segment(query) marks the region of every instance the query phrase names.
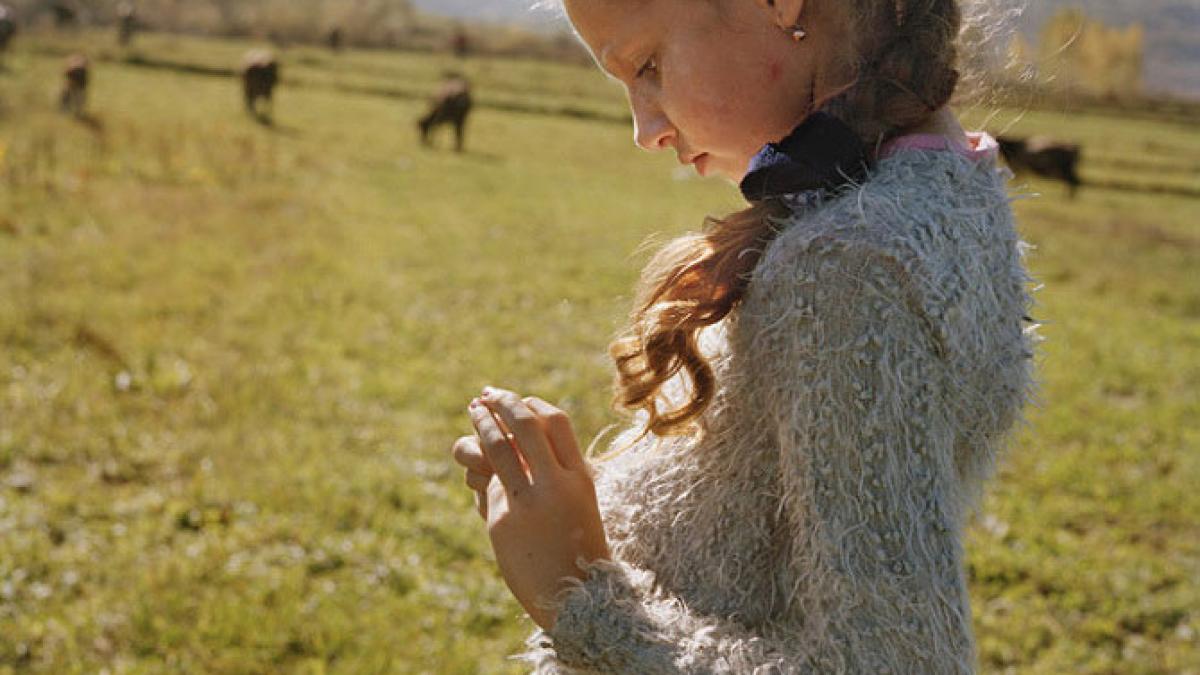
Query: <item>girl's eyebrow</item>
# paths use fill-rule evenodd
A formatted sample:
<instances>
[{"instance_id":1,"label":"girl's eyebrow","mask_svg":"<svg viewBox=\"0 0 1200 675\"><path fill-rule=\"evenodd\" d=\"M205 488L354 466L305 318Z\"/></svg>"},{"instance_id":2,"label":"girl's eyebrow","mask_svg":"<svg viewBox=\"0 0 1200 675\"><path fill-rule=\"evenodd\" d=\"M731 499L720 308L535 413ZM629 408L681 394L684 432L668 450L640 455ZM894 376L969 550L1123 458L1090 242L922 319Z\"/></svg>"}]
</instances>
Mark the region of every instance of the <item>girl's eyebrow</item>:
<instances>
[{"instance_id":1,"label":"girl's eyebrow","mask_svg":"<svg viewBox=\"0 0 1200 675\"><path fill-rule=\"evenodd\" d=\"M615 49L613 43L609 43L596 55L596 59L602 70L608 78L620 82L624 82L623 74L629 69L624 58L614 53L621 50Z\"/></svg>"},{"instance_id":2,"label":"girl's eyebrow","mask_svg":"<svg viewBox=\"0 0 1200 675\"><path fill-rule=\"evenodd\" d=\"M613 50L611 42L603 48L597 56L597 59L601 67L609 77L615 77L616 72L619 67L618 59L613 56Z\"/></svg>"}]
</instances>

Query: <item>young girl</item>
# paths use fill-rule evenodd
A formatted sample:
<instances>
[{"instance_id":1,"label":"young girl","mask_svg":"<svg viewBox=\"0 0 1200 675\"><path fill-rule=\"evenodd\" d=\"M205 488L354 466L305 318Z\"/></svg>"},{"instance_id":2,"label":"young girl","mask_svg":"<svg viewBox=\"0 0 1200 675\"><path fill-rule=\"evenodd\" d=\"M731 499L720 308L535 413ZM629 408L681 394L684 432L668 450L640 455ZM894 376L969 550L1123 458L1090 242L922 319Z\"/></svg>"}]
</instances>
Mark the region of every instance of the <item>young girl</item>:
<instances>
[{"instance_id":1,"label":"young girl","mask_svg":"<svg viewBox=\"0 0 1200 675\"><path fill-rule=\"evenodd\" d=\"M976 662L963 563L963 525L1004 437L1017 421L1031 382L1027 280L993 140L963 131L947 107L959 78L956 59L963 10L955 0L564 0L567 15L601 67L628 89L638 145L676 152L681 162L737 182L751 207L668 245L647 267L628 333L613 343L619 404L638 413L637 423L616 441L628 450L590 470L564 412L541 400L489 388L468 407L476 433L454 443L508 586L541 628L525 656L539 672L686 673L971 673Z\"/></svg>"}]
</instances>

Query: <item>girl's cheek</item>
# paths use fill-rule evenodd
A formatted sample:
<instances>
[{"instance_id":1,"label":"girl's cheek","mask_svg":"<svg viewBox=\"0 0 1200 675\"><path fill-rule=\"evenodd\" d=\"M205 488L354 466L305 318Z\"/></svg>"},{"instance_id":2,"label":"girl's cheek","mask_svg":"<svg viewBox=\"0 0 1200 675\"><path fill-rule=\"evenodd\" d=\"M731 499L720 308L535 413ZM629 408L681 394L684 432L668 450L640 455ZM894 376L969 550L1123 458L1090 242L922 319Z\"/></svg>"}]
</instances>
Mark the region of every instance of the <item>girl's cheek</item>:
<instances>
[{"instance_id":1,"label":"girl's cheek","mask_svg":"<svg viewBox=\"0 0 1200 675\"><path fill-rule=\"evenodd\" d=\"M769 63L767 70L767 79L769 84L775 84L781 79L783 70L782 63L776 60Z\"/></svg>"}]
</instances>

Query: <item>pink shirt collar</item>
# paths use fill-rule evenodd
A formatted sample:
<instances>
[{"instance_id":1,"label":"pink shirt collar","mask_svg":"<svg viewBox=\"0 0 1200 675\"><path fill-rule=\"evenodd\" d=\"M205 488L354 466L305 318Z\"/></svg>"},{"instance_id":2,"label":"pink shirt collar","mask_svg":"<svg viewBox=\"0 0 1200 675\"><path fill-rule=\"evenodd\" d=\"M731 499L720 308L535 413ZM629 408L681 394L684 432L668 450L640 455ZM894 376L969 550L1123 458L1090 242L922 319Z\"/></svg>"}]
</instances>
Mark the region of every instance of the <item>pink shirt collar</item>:
<instances>
[{"instance_id":1,"label":"pink shirt collar","mask_svg":"<svg viewBox=\"0 0 1200 675\"><path fill-rule=\"evenodd\" d=\"M951 151L971 161L994 160L998 152L998 144L995 139L985 132L967 132L967 146L954 141L944 136L936 134L912 134L895 138L884 145L879 154L879 159L885 159L905 150Z\"/></svg>"}]
</instances>

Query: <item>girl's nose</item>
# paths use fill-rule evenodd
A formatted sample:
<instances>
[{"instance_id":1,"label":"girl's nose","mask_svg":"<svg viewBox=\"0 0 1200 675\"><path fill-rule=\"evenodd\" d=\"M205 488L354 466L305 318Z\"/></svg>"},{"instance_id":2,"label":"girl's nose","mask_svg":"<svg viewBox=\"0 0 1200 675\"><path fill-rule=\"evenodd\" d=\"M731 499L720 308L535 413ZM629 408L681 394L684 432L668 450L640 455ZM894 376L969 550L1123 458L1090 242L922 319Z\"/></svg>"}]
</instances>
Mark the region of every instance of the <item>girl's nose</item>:
<instances>
[{"instance_id":1,"label":"girl's nose","mask_svg":"<svg viewBox=\"0 0 1200 675\"><path fill-rule=\"evenodd\" d=\"M636 144L643 149L651 151L666 149L672 145L675 135L675 130L670 121L660 109L653 105L635 103L632 107L634 119L634 136Z\"/></svg>"}]
</instances>

